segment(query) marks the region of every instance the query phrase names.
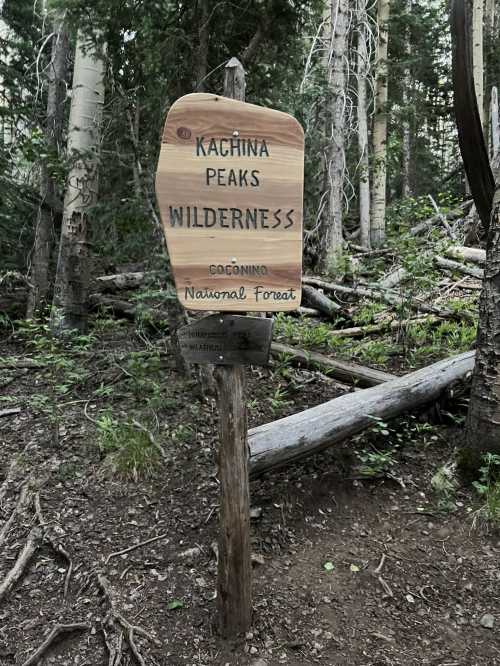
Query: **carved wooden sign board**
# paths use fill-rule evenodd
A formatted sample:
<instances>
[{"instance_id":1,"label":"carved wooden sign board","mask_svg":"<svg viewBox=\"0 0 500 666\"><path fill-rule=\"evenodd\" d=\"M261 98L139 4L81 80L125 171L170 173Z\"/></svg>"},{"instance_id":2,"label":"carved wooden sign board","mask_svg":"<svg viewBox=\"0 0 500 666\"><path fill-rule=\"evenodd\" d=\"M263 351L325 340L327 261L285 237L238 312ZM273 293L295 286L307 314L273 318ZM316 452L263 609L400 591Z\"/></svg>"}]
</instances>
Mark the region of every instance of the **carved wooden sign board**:
<instances>
[{"instance_id":1,"label":"carved wooden sign board","mask_svg":"<svg viewBox=\"0 0 500 666\"><path fill-rule=\"evenodd\" d=\"M302 128L291 115L208 93L195 93L180 98L170 109L165 126L156 179L156 191L178 297L183 306L192 310L241 311L284 311L298 309L301 298L303 186L304 141Z\"/></svg>"}]
</instances>

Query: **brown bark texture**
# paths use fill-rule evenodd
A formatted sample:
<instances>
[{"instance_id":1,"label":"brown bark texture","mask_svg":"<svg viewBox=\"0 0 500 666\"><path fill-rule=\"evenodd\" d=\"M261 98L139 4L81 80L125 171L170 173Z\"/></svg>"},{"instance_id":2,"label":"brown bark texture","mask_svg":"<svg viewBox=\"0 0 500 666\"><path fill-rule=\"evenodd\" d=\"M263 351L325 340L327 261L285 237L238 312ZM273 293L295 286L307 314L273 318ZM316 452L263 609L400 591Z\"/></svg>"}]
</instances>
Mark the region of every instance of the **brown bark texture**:
<instances>
[{"instance_id":1,"label":"brown bark texture","mask_svg":"<svg viewBox=\"0 0 500 666\"><path fill-rule=\"evenodd\" d=\"M50 162L58 157L62 146L62 134L64 118L64 101L66 94L66 83L69 48L69 40L60 16L54 20L51 59L48 70L47 114L44 132L45 138L45 152L48 156L43 159L41 165L39 193L40 193L40 204L38 208L33 253L31 261L30 284L26 315L30 319L37 311L45 305L49 290L49 266L54 237L54 211L44 203L58 198L58 189L56 177L51 174Z\"/></svg>"},{"instance_id":2,"label":"brown bark texture","mask_svg":"<svg viewBox=\"0 0 500 666\"><path fill-rule=\"evenodd\" d=\"M476 361L473 377L466 431L466 446L482 453L487 452L500 453L500 189L497 184L489 228L483 284L479 308L479 322Z\"/></svg>"},{"instance_id":3,"label":"brown bark texture","mask_svg":"<svg viewBox=\"0 0 500 666\"><path fill-rule=\"evenodd\" d=\"M247 431L247 423L245 399L245 370L243 366L217 366L215 372L218 391L219 425L220 446L219 451L220 511L220 523L218 573L218 596L219 624L222 635L226 637L233 637L248 630L251 622L252 605L251 596L250 513Z\"/></svg>"}]
</instances>

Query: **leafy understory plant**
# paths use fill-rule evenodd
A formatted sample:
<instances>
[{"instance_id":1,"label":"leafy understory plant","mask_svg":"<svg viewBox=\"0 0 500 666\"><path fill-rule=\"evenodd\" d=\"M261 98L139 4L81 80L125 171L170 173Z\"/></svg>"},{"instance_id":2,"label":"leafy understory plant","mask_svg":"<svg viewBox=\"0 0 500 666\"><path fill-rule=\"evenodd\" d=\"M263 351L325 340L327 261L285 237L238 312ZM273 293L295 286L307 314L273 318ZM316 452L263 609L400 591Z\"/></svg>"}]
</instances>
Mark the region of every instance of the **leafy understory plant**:
<instances>
[{"instance_id":1,"label":"leafy understory plant","mask_svg":"<svg viewBox=\"0 0 500 666\"><path fill-rule=\"evenodd\" d=\"M96 422L98 437L98 446L105 456L104 469L111 474L136 481L151 475L159 465L162 451L152 434L147 428L133 419L121 422L109 414L102 414Z\"/></svg>"},{"instance_id":2,"label":"leafy understory plant","mask_svg":"<svg viewBox=\"0 0 500 666\"><path fill-rule=\"evenodd\" d=\"M394 452L392 449L384 451L372 451L365 449L362 451L356 453L361 463L357 470L360 475L369 478L376 478L382 476L392 476L392 471L397 462L394 456Z\"/></svg>"},{"instance_id":3,"label":"leafy understory plant","mask_svg":"<svg viewBox=\"0 0 500 666\"><path fill-rule=\"evenodd\" d=\"M458 484L456 477L456 462L449 462L441 466L440 466L431 479L431 485L438 498L438 507L443 510L452 510L455 506L454 500Z\"/></svg>"},{"instance_id":4,"label":"leafy understory plant","mask_svg":"<svg viewBox=\"0 0 500 666\"><path fill-rule=\"evenodd\" d=\"M478 521L481 521L492 524L497 527L500 525L500 455L496 454L488 453L483 456L483 463L479 470L480 477L478 481L472 483L484 503L480 507L474 514L473 524L476 526Z\"/></svg>"}]
</instances>

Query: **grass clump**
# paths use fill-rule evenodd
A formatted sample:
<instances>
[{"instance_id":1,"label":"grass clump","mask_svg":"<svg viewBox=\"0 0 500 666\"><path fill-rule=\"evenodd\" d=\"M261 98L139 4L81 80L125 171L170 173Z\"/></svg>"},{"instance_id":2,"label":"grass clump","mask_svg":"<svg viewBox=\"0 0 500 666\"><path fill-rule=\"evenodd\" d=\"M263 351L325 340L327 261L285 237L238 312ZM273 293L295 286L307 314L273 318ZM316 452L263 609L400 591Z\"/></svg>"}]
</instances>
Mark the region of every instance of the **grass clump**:
<instances>
[{"instance_id":1,"label":"grass clump","mask_svg":"<svg viewBox=\"0 0 500 666\"><path fill-rule=\"evenodd\" d=\"M96 421L99 448L105 457L105 468L113 474L125 479L132 479L137 482L141 478L150 477L159 464L161 455L161 448L155 441L153 436L144 426L133 420L119 421L109 414L104 414Z\"/></svg>"},{"instance_id":2,"label":"grass clump","mask_svg":"<svg viewBox=\"0 0 500 666\"><path fill-rule=\"evenodd\" d=\"M496 527L500 526L500 455L496 454L488 453L483 456L483 462L479 470L479 480L473 482L473 485L481 498L483 502L479 509L475 512L474 522L481 520L491 524Z\"/></svg>"}]
</instances>

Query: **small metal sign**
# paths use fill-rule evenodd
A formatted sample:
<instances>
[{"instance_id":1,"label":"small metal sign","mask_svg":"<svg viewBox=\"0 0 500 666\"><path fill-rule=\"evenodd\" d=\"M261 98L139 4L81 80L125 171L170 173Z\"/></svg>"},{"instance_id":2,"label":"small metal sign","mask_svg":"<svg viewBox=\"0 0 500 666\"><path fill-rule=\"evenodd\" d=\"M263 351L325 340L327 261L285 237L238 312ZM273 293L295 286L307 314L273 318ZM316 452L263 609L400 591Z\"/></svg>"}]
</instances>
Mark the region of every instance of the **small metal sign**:
<instances>
[{"instance_id":1,"label":"small metal sign","mask_svg":"<svg viewBox=\"0 0 500 666\"><path fill-rule=\"evenodd\" d=\"M222 314L208 316L180 329L178 333L178 339L183 356L188 362L201 363L209 363L223 365L241 365L245 364L266 365L269 357L272 335L273 319Z\"/></svg>"}]
</instances>

